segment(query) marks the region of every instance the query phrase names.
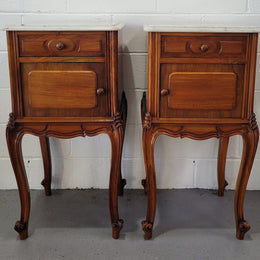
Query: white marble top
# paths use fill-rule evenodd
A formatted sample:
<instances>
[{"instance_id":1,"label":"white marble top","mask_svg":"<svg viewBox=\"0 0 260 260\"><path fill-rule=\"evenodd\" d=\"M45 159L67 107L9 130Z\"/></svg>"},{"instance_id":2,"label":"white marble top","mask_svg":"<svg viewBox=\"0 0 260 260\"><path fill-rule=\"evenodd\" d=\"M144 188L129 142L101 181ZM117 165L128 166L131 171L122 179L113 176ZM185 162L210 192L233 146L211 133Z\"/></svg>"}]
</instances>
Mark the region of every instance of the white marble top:
<instances>
[{"instance_id":1,"label":"white marble top","mask_svg":"<svg viewBox=\"0 0 260 260\"><path fill-rule=\"evenodd\" d=\"M192 26L184 25L186 26L166 25L145 25L143 30L150 32L219 32L242 33L251 33L255 32L256 33L260 32L260 27L248 26L214 26L216 27L203 25L201 26Z\"/></svg>"},{"instance_id":2,"label":"white marble top","mask_svg":"<svg viewBox=\"0 0 260 260\"><path fill-rule=\"evenodd\" d=\"M99 24L91 25L55 25L9 25L4 27L3 30L10 31L117 31L122 29L124 25L120 23L121 24L103 24L97 25Z\"/></svg>"}]
</instances>

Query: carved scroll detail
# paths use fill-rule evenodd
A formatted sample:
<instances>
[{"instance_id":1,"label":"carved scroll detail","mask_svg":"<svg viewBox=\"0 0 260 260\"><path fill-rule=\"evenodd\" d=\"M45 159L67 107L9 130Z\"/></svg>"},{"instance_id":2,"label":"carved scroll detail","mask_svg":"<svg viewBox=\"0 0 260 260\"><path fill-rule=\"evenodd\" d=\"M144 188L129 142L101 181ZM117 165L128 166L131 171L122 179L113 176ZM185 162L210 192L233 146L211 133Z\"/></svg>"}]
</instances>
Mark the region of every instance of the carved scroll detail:
<instances>
[{"instance_id":1,"label":"carved scroll detail","mask_svg":"<svg viewBox=\"0 0 260 260\"><path fill-rule=\"evenodd\" d=\"M145 220L146 221L142 221L142 228L145 233L145 239L150 239L152 236L153 223L149 222Z\"/></svg>"},{"instance_id":2,"label":"carved scroll detail","mask_svg":"<svg viewBox=\"0 0 260 260\"><path fill-rule=\"evenodd\" d=\"M149 112L148 111L145 115L145 117L143 123L143 128L150 129L151 127L151 120L152 122L151 116Z\"/></svg>"},{"instance_id":3,"label":"carved scroll detail","mask_svg":"<svg viewBox=\"0 0 260 260\"><path fill-rule=\"evenodd\" d=\"M118 219L120 220L115 221L112 223L112 227L114 230L118 230L118 231L122 229L124 221L122 219Z\"/></svg>"},{"instance_id":4,"label":"carved scroll detail","mask_svg":"<svg viewBox=\"0 0 260 260\"><path fill-rule=\"evenodd\" d=\"M116 114L115 112L114 119L114 126L117 128L121 127L123 124L122 123L121 116L119 112L117 112Z\"/></svg>"},{"instance_id":5,"label":"carved scroll detail","mask_svg":"<svg viewBox=\"0 0 260 260\"><path fill-rule=\"evenodd\" d=\"M251 130L255 130L258 126L257 125L256 116L255 118L255 113L253 113L250 115L249 122L249 126Z\"/></svg>"},{"instance_id":6,"label":"carved scroll detail","mask_svg":"<svg viewBox=\"0 0 260 260\"><path fill-rule=\"evenodd\" d=\"M241 240L243 240L244 236L247 231L249 231L250 227L250 226L246 220L242 220L241 223L240 221L238 225L239 229L239 233L237 234L237 238Z\"/></svg>"},{"instance_id":7,"label":"carved scroll detail","mask_svg":"<svg viewBox=\"0 0 260 260\"><path fill-rule=\"evenodd\" d=\"M26 223L21 221L17 221L15 224L14 229L19 233L20 233L26 229Z\"/></svg>"},{"instance_id":8,"label":"carved scroll detail","mask_svg":"<svg viewBox=\"0 0 260 260\"><path fill-rule=\"evenodd\" d=\"M114 239L118 239L119 238L119 234L120 230L124 227L123 226L124 221L121 219L119 219L112 222L112 236Z\"/></svg>"},{"instance_id":9,"label":"carved scroll detail","mask_svg":"<svg viewBox=\"0 0 260 260\"><path fill-rule=\"evenodd\" d=\"M9 122L8 120L7 128L12 129L16 128L15 127L16 117L14 113L10 113L9 116Z\"/></svg>"},{"instance_id":10,"label":"carved scroll detail","mask_svg":"<svg viewBox=\"0 0 260 260\"><path fill-rule=\"evenodd\" d=\"M87 132L84 128L82 124L81 125L82 135L84 138L87 134Z\"/></svg>"}]
</instances>

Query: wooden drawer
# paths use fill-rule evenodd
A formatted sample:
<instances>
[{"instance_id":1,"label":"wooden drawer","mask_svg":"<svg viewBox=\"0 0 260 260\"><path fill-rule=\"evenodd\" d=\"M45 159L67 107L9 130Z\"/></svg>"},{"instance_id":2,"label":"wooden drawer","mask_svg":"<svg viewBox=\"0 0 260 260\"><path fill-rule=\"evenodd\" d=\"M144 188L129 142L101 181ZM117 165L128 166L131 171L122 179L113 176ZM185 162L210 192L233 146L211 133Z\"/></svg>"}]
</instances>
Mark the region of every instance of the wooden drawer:
<instances>
[{"instance_id":1,"label":"wooden drawer","mask_svg":"<svg viewBox=\"0 0 260 260\"><path fill-rule=\"evenodd\" d=\"M105 63L46 63L25 63L21 64L22 89L23 105L23 115L31 117L75 117L108 116L109 94L106 83L105 72Z\"/></svg>"},{"instance_id":2,"label":"wooden drawer","mask_svg":"<svg viewBox=\"0 0 260 260\"><path fill-rule=\"evenodd\" d=\"M39 32L35 33L25 32L21 32L18 34L19 54L22 57L31 57L62 56L66 57L77 56L100 57L105 57L106 36L106 32L91 32L77 33L55 32Z\"/></svg>"},{"instance_id":3,"label":"wooden drawer","mask_svg":"<svg viewBox=\"0 0 260 260\"><path fill-rule=\"evenodd\" d=\"M244 91L244 65L224 64L161 64L160 97L160 117L165 118L171 117L172 118L237 118L241 117Z\"/></svg>"},{"instance_id":4,"label":"wooden drawer","mask_svg":"<svg viewBox=\"0 0 260 260\"><path fill-rule=\"evenodd\" d=\"M199 36L177 35L165 34L161 34L161 57L164 58L202 58L245 58L247 42L247 36L234 36L230 35L222 36L224 35L218 36L207 35Z\"/></svg>"}]
</instances>

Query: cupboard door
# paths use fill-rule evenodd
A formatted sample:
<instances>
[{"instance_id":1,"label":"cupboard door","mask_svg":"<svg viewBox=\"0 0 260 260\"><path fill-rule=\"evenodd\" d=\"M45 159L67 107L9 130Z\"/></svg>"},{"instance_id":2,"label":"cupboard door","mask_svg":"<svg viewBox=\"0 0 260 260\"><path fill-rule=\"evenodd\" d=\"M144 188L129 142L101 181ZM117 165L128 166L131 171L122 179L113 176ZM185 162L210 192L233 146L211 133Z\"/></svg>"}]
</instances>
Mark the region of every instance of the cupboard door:
<instances>
[{"instance_id":1,"label":"cupboard door","mask_svg":"<svg viewBox=\"0 0 260 260\"><path fill-rule=\"evenodd\" d=\"M244 65L212 64L161 64L160 115L160 117L166 117L211 118L238 118L242 116L242 111L244 76Z\"/></svg>"},{"instance_id":2,"label":"cupboard door","mask_svg":"<svg viewBox=\"0 0 260 260\"><path fill-rule=\"evenodd\" d=\"M79 117L98 116L106 116L108 112L108 93L105 78L105 65L102 63L26 63L21 64L22 82L23 110L24 116L35 117L56 117L70 117L75 116Z\"/></svg>"}]
</instances>

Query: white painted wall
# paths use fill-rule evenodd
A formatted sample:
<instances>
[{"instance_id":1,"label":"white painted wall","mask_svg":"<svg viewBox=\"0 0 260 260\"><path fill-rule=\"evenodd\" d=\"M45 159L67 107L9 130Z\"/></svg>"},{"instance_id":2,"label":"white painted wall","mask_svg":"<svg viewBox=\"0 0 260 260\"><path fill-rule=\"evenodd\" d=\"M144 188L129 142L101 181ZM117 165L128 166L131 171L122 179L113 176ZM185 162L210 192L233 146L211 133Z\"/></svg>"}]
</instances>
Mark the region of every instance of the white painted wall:
<instances>
[{"instance_id":1,"label":"white painted wall","mask_svg":"<svg viewBox=\"0 0 260 260\"><path fill-rule=\"evenodd\" d=\"M143 24L161 21L179 24L208 25L260 25L260 0L141 0L122 1L116 0L105 1L99 0L46 0L42 1L30 0L0 0L0 27L7 24L61 24L68 20L71 24L102 23L119 21L126 24L119 37L120 67L120 84L125 89L128 101L129 114L127 124L123 155L123 174L127 181L127 188L141 188L140 181L145 176L141 142L141 136L142 130L140 116L140 105L142 92L146 90L147 58L147 39L146 34L143 30ZM155 152L158 188L217 188L216 166L217 160L218 141L214 139L199 142L187 139L175 139L168 137L160 136L156 144ZM110 161L110 143L108 137L104 135L91 138L77 138L70 140L59 140L51 137L51 149L53 157L53 188L108 188ZM10 90L5 32L0 31L0 189L11 189L16 188L15 179L8 156L5 138L5 128L11 108L10 101ZM42 188L40 184L43 174L43 170L40 149L38 139L32 136L25 136L23 142L23 149L26 167L31 188L37 189ZM228 188L234 189L242 148L241 137L232 137L228 153L227 168L227 179L230 184ZM259 148L248 186L249 189L260 189L260 150ZM260 55L258 61L255 100L255 110L260 123Z\"/></svg>"}]
</instances>

